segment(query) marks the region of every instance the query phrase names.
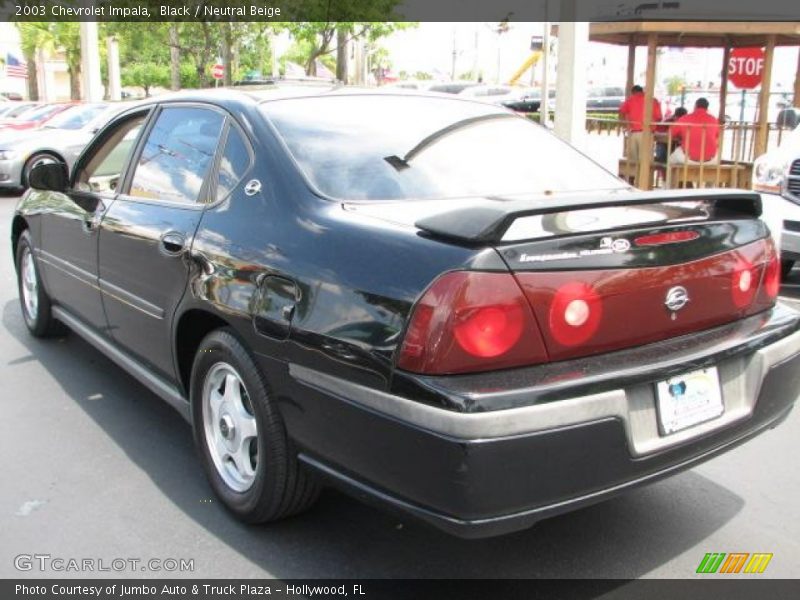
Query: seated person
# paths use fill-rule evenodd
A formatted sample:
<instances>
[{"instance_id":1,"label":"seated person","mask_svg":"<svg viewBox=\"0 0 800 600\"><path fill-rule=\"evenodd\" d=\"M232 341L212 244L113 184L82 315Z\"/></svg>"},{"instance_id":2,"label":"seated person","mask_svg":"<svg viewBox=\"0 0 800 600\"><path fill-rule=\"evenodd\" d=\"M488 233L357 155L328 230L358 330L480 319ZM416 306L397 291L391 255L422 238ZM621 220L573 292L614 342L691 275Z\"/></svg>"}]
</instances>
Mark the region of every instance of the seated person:
<instances>
[{"instance_id":1,"label":"seated person","mask_svg":"<svg viewBox=\"0 0 800 600\"><path fill-rule=\"evenodd\" d=\"M666 163L671 153L681 144L680 139L669 138L669 141L657 141L655 148L655 161L659 163ZM675 109L673 114L664 121L666 123L672 123L689 113L687 109L682 106ZM657 132L665 134L669 131L669 125L662 125L657 128Z\"/></svg>"},{"instance_id":2,"label":"seated person","mask_svg":"<svg viewBox=\"0 0 800 600\"><path fill-rule=\"evenodd\" d=\"M673 139L680 139L680 146L673 151L669 158L670 164L684 164L715 163L719 160L717 156L720 128L718 119L708 113L708 101L704 98L700 98L696 101L694 111L678 119L671 127Z\"/></svg>"}]
</instances>

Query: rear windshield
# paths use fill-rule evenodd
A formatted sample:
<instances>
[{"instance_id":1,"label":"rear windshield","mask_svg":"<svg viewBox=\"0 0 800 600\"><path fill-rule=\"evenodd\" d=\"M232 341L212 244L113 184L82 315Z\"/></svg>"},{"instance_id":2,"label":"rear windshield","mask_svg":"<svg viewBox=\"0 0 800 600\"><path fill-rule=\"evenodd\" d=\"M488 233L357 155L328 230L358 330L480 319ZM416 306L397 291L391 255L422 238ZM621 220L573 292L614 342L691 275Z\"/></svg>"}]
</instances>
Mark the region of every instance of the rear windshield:
<instances>
[{"instance_id":1,"label":"rear windshield","mask_svg":"<svg viewBox=\"0 0 800 600\"><path fill-rule=\"evenodd\" d=\"M486 104L441 98L389 96L347 96L343 95L272 101L262 104L262 111L274 125L307 178L321 193L336 199L353 200L438 199L606 189L625 187L619 179L538 125L504 110Z\"/></svg>"}]
</instances>

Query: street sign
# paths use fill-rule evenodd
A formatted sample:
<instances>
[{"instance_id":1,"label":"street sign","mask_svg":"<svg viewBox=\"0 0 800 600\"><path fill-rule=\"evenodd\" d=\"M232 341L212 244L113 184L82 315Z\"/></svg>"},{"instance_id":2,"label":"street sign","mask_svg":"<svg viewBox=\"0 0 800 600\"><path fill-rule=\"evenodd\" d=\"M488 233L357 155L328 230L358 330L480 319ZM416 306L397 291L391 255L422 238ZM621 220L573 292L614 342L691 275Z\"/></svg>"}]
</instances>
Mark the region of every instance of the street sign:
<instances>
[{"instance_id":1,"label":"street sign","mask_svg":"<svg viewBox=\"0 0 800 600\"><path fill-rule=\"evenodd\" d=\"M219 80L223 79L224 75L225 69L223 64L217 63L212 67L212 71L211 73L213 78Z\"/></svg>"},{"instance_id":2,"label":"street sign","mask_svg":"<svg viewBox=\"0 0 800 600\"><path fill-rule=\"evenodd\" d=\"M728 67L728 73L729 81L739 89L752 89L756 87L761 83L763 77L765 58L764 50L760 48L736 48L731 51Z\"/></svg>"}]
</instances>

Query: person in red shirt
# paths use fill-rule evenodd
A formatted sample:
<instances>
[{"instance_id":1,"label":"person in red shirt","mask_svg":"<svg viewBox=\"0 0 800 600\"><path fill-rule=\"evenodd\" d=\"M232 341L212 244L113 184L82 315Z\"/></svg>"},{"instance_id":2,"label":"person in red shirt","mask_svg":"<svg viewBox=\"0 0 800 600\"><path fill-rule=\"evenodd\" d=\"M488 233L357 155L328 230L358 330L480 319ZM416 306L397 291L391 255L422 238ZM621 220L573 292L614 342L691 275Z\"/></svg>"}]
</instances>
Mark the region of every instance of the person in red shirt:
<instances>
[{"instance_id":1,"label":"person in red shirt","mask_svg":"<svg viewBox=\"0 0 800 600\"><path fill-rule=\"evenodd\" d=\"M719 123L717 118L708 113L708 99L700 98L696 101L694 111L677 120L671 127L672 131L672 137L680 139L682 145L670 155L669 162L681 164L685 163L716 162L718 159L717 155L720 129Z\"/></svg>"},{"instance_id":2,"label":"person in red shirt","mask_svg":"<svg viewBox=\"0 0 800 600\"><path fill-rule=\"evenodd\" d=\"M628 139L626 157L630 160L639 161L645 149L641 148L641 143L645 106L645 96L643 88L635 84L631 89L631 94L622 104L619 109L620 119L626 124L628 131ZM651 122L655 123L662 120L662 113L660 103L657 99L653 98L652 105L652 115ZM655 126L651 126L651 130L655 130ZM647 150L652 153L652 148Z\"/></svg>"}]
</instances>

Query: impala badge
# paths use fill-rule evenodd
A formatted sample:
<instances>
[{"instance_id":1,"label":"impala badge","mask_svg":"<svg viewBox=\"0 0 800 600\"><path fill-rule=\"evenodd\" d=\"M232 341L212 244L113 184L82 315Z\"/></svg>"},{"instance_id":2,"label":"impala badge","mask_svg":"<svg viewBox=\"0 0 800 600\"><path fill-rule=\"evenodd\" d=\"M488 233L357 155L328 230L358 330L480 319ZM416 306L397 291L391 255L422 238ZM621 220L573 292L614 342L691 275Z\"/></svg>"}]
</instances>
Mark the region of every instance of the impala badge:
<instances>
[{"instance_id":1,"label":"impala badge","mask_svg":"<svg viewBox=\"0 0 800 600\"><path fill-rule=\"evenodd\" d=\"M689 300L689 296L686 288L679 286L675 286L668 290L664 303L667 309L673 313L673 320L675 317L675 313L685 307Z\"/></svg>"}]
</instances>

